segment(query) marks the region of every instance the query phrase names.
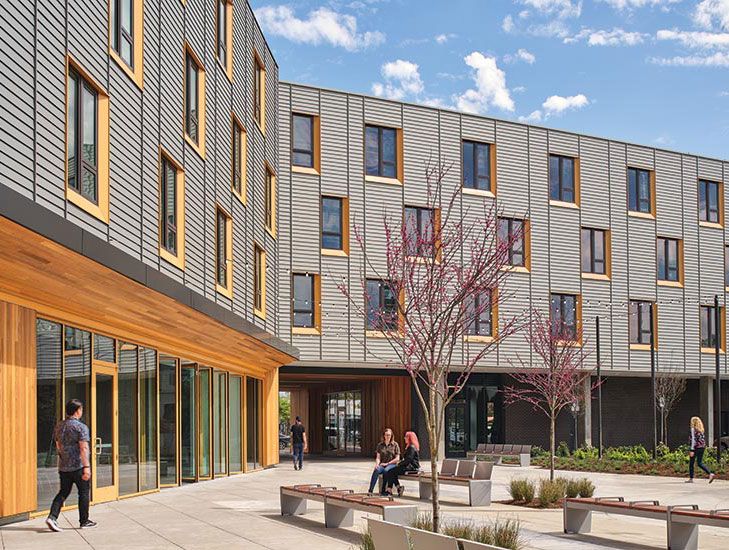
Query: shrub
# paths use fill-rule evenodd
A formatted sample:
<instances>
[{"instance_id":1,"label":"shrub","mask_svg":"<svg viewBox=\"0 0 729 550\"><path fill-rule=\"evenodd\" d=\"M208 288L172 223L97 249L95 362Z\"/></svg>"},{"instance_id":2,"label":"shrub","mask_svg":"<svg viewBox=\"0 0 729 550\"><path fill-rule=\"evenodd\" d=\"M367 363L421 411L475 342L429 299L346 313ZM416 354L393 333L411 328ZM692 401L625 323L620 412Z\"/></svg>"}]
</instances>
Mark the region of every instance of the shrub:
<instances>
[{"instance_id":1,"label":"shrub","mask_svg":"<svg viewBox=\"0 0 729 550\"><path fill-rule=\"evenodd\" d=\"M368 528L361 533L361 540L359 546L359 550L375 550L375 547L371 535L369 528Z\"/></svg>"},{"instance_id":2,"label":"shrub","mask_svg":"<svg viewBox=\"0 0 729 550\"><path fill-rule=\"evenodd\" d=\"M563 441L560 441L555 451L556 456L561 457L569 457L570 455L570 451L569 447L567 443Z\"/></svg>"},{"instance_id":3,"label":"shrub","mask_svg":"<svg viewBox=\"0 0 729 550\"><path fill-rule=\"evenodd\" d=\"M585 498L589 498L593 496L595 489L595 487L591 480L587 478L581 478L577 483L578 493L580 497Z\"/></svg>"},{"instance_id":4,"label":"shrub","mask_svg":"<svg viewBox=\"0 0 729 550\"><path fill-rule=\"evenodd\" d=\"M565 489L565 493L566 497L571 498L575 498L579 495L580 489L580 480L570 479L567 483Z\"/></svg>"},{"instance_id":5,"label":"shrub","mask_svg":"<svg viewBox=\"0 0 729 550\"><path fill-rule=\"evenodd\" d=\"M509 489L512 499L517 502L522 502L529 503L534 499L535 491L535 485L534 481L524 478L511 478Z\"/></svg>"},{"instance_id":6,"label":"shrub","mask_svg":"<svg viewBox=\"0 0 729 550\"><path fill-rule=\"evenodd\" d=\"M573 454L574 458L579 460L592 459L598 459L598 449L590 446L584 446L586 447L581 447L576 450Z\"/></svg>"},{"instance_id":7,"label":"shrub","mask_svg":"<svg viewBox=\"0 0 729 550\"><path fill-rule=\"evenodd\" d=\"M501 520L497 519L488 524L477 524L473 521L468 519L443 519L441 525L441 533L445 535L500 547L509 550L521 550L523 546L520 533L520 525L518 520ZM411 525L412 528L432 531L432 516L428 513L420 513ZM375 550L371 543L371 537L365 533L359 550ZM365 546L365 536L367 536L369 546Z\"/></svg>"},{"instance_id":8,"label":"shrub","mask_svg":"<svg viewBox=\"0 0 729 550\"><path fill-rule=\"evenodd\" d=\"M457 520L450 520L444 523L441 530L442 534L457 538L469 540L476 540L475 533L480 530L475 525L473 521L465 519L459 519Z\"/></svg>"},{"instance_id":9,"label":"shrub","mask_svg":"<svg viewBox=\"0 0 729 550\"><path fill-rule=\"evenodd\" d=\"M411 527L423 530L432 531L432 514L425 512L423 513L418 513L417 515L411 524Z\"/></svg>"},{"instance_id":10,"label":"shrub","mask_svg":"<svg viewBox=\"0 0 729 550\"><path fill-rule=\"evenodd\" d=\"M549 453L546 450L539 446L533 446L531 449L531 457L533 458L548 457Z\"/></svg>"},{"instance_id":11,"label":"shrub","mask_svg":"<svg viewBox=\"0 0 729 550\"><path fill-rule=\"evenodd\" d=\"M564 496L563 486L560 482L544 479L540 481L537 499L540 507L546 507L557 503L558 500Z\"/></svg>"}]
</instances>

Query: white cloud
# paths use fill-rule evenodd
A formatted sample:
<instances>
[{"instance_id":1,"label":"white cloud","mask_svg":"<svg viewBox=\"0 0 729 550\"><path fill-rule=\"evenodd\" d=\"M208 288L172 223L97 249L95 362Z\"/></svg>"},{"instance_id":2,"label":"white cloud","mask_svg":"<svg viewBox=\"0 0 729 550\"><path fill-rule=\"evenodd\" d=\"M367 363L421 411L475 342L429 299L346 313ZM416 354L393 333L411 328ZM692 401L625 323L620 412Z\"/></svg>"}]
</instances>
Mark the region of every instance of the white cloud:
<instances>
[{"instance_id":1,"label":"white cloud","mask_svg":"<svg viewBox=\"0 0 729 550\"><path fill-rule=\"evenodd\" d=\"M669 58L649 57L647 62L663 66L701 67L729 67L729 53L718 52L711 55L701 56L677 56Z\"/></svg>"},{"instance_id":2,"label":"white cloud","mask_svg":"<svg viewBox=\"0 0 729 550\"><path fill-rule=\"evenodd\" d=\"M523 10L518 13L519 18L524 19L528 18L531 15L529 10Z\"/></svg>"},{"instance_id":3,"label":"white cloud","mask_svg":"<svg viewBox=\"0 0 729 550\"><path fill-rule=\"evenodd\" d=\"M729 97L729 91L722 91L718 93L719 97Z\"/></svg>"},{"instance_id":4,"label":"white cloud","mask_svg":"<svg viewBox=\"0 0 729 550\"><path fill-rule=\"evenodd\" d=\"M294 42L316 45L324 43L343 48L348 51L356 51L381 44L385 41L385 35L379 31L368 31L363 33L357 32L357 18L351 15L342 14L323 6L310 12L305 20L297 17L290 6L264 6L255 11L259 22L266 32L283 37Z\"/></svg>"},{"instance_id":5,"label":"white cloud","mask_svg":"<svg viewBox=\"0 0 729 550\"><path fill-rule=\"evenodd\" d=\"M666 8L671 4L680 3L683 0L602 0L610 5L614 8L621 11L646 7L645 6Z\"/></svg>"},{"instance_id":6,"label":"white cloud","mask_svg":"<svg viewBox=\"0 0 729 550\"><path fill-rule=\"evenodd\" d=\"M590 103L587 97L583 94L578 94L578 95L563 97L564 96L553 95L547 98L542 105L547 117L551 115L558 115L569 110L576 110L586 106Z\"/></svg>"},{"instance_id":7,"label":"white cloud","mask_svg":"<svg viewBox=\"0 0 729 550\"><path fill-rule=\"evenodd\" d=\"M668 135L663 134L659 136L653 140L657 145L662 146L669 146L674 144L675 140L671 137Z\"/></svg>"},{"instance_id":8,"label":"white cloud","mask_svg":"<svg viewBox=\"0 0 729 550\"><path fill-rule=\"evenodd\" d=\"M695 22L700 26L707 29L712 29L715 22L719 28L729 31L729 0L703 0L696 5L693 17Z\"/></svg>"},{"instance_id":9,"label":"white cloud","mask_svg":"<svg viewBox=\"0 0 729 550\"><path fill-rule=\"evenodd\" d=\"M666 40L677 41L687 47L708 49L719 48L729 48L729 33L693 32L689 31L667 30L658 30L656 36L657 40Z\"/></svg>"},{"instance_id":10,"label":"white cloud","mask_svg":"<svg viewBox=\"0 0 729 550\"><path fill-rule=\"evenodd\" d=\"M519 121L527 123L537 123L542 121L542 112L539 110L535 110L527 116L520 116Z\"/></svg>"},{"instance_id":11,"label":"white cloud","mask_svg":"<svg viewBox=\"0 0 729 550\"><path fill-rule=\"evenodd\" d=\"M633 46L643 43L647 35L637 32L630 32L626 31L621 28L615 28L611 30L595 30L587 28L583 28L580 32L573 36L564 38L564 43L574 43L585 40L589 46Z\"/></svg>"},{"instance_id":12,"label":"white cloud","mask_svg":"<svg viewBox=\"0 0 729 550\"><path fill-rule=\"evenodd\" d=\"M524 86L517 86L513 88L512 87L512 92L517 93L523 93L527 91L527 88Z\"/></svg>"},{"instance_id":13,"label":"white cloud","mask_svg":"<svg viewBox=\"0 0 729 550\"><path fill-rule=\"evenodd\" d=\"M506 76L503 70L499 69L495 57L488 57L475 50L464 58L465 63L473 69L472 77L476 86L460 94L454 95L453 99L457 109L471 113L482 113L493 107L506 111L513 111L515 106L506 83Z\"/></svg>"},{"instance_id":14,"label":"white cloud","mask_svg":"<svg viewBox=\"0 0 729 550\"><path fill-rule=\"evenodd\" d=\"M569 36L570 32L569 27L562 21L557 19L543 24L536 24L532 25L527 28L527 33L534 36L551 38L552 37L565 38Z\"/></svg>"},{"instance_id":15,"label":"white cloud","mask_svg":"<svg viewBox=\"0 0 729 550\"><path fill-rule=\"evenodd\" d=\"M522 3L543 14L551 15L555 15L561 18L576 18L580 16L582 7L582 1L562 0L521 0Z\"/></svg>"},{"instance_id":16,"label":"white cloud","mask_svg":"<svg viewBox=\"0 0 729 550\"><path fill-rule=\"evenodd\" d=\"M450 40L451 39L455 38L457 35L453 33L444 33L442 34L438 34L435 38L436 43L440 44L444 44Z\"/></svg>"},{"instance_id":17,"label":"white cloud","mask_svg":"<svg viewBox=\"0 0 729 550\"><path fill-rule=\"evenodd\" d=\"M536 56L527 50L522 48L520 48L516 53L512 54L508 54L504 55L504 62L509 63L514 63L520 61L522 61L530 65L536 62Z\"/></svg>"},{"instance_id":18,"label":"white cloud","mask_svg":"<svg viewBox=\"0 0 729 550\"><path fill-rule=\"evenodd\" d=\"M503 19L502 24L502 29L507 33L511 33L514 28L514 24L513 19L511 15L508 15Z\"/></svg>"},{"instance_id":19,"label":"white cloud","mask_svg":"<svg viewBox=\"0 0 729 550\"><path fill-rule=\"evenodd\" d=\"M373 93L378 96L396 100L402 100L408 97L417 97L424 91L424 85L419 72L419 68L418 64L408 61L399 59L397 60L383 64L381 68L381 74L385 81L384 83L373 83L372 88Z\"/></svg>"}]
</instances>

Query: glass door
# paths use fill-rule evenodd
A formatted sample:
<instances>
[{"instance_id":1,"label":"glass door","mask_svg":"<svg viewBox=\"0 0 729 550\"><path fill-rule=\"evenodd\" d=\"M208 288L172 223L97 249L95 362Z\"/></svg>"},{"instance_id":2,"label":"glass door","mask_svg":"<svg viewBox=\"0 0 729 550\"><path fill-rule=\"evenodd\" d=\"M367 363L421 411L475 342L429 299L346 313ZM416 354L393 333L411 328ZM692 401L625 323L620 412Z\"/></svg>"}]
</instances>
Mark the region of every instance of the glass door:
<instances>
[{"instance_id":1,"label":"glass door","mask_svg":"<svg viewBox=\"0 0 729 550\"><path fill-rule=\"evenodd\" d=\"M466 410L464 401L453 401L448 406L446 410L446 457L466 457L466 429L465 416Z\"/></svg>"},{"instance_id":2,"label":"glass door","mask_svg":"<svg viewBox=\"0 0 729 550\"><path fill-rule=\"evenodd\" d=\"M116 499L118 495L118 472L117 429L116 425L117 415L117 382L116 367L94 363L92 367L91 402L92 420L91 447L92 481L93 479L92 494L93 502L98 503Z\"/></svg>"}]
</instances>

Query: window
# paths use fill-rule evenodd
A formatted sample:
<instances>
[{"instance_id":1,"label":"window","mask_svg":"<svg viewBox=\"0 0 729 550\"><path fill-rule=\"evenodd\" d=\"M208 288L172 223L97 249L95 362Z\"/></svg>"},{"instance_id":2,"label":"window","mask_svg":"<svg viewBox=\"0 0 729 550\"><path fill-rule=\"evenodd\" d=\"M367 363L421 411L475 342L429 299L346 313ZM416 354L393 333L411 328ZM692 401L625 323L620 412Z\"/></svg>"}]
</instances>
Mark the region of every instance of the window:
<instances>
[{"instance_id":1,"label":"window","mask_svg":"<svg viewBox=\"0 0 729 550\"><path fill-rule=\"evenodd\" d=\"M598 229L581 228L581 269L583 273L603 275L607 275L606 231Z\"/></svg>"},{"instance_id":2,"label":"window","mask_svg":"<svg viewBox=\"0 0 729 550\"><path fill-rule=\"evenodd\" d=\"M658 269L657 278L659 281L680 282L680 243L677 239L663 238L659 237L657 240L657 259Z\"/></svg>"},{"instance_id":3,"label":"window","mask_svg":"<svg viewBox=\"0 0 729 550\"><path fill-rule=\"evenodd\" d=\"M720 183L701 180L699 182L699 220L706 222L718 224L722 223Z\"/></svg>"},{"instance_id":4,"label":"window","mask_svg":"<svg viewBox=\"0 0 729 550\"><path fill-rule=\"evenodd\" d=\"M435 234L436 213L433 209L416 207L405 207L404 221L405 223L405 251L407 256L415 256L419 257L432 258L435 246L434 240Z\"/></svg>"},{"instance_id":5,"label":"window","mask_svg":"<svg viewBox=\"0 0 729 550\"><path fill-rule=\"evenodd\" d=\"M365 129L365 175L370 176L398 179L398 138L396 129L368 125Z\"/></svg>"},{"instance_id":6,"label":"window","mask_svg":"<svg viewBox=\"0 0 729 550\"><path fill-rule=\"evenodd\" d=\"M184 103L185 109L184 116L185 138L200 155L204 157L205 146L205 72L199 59L187 45L185 51L185 80L184 91L185 99Z\"/></svg>"},{"instance_id":7,"label":"window","mask_svg":"<svg viewBox=\"0 0 729 550\"><path fill-rule=\"evenodd\" d=\"M109 106L108 95L83 71L68 57L68 64L67 113L66 139L67 143L66 173L67 195L68 200L108 224L109 144Z\"/></svg>"},{"instance_id":8,"label":"window","mask_svg":"<svg viewBox=\"0 0 729 550\"><path fill-rule=\"evenodd\" d=\"M346 221L345 210L346 199L335 197L322 196L322 228L321 245L322 249L331 250L345 250L345 225Z\"/></svg>"},{"instance_id":9,"label":"window","mask_svg":"<svg viewBox=\"0 0 729 550\"><path fill-rule=\"evenodd\" d=\"M578 330L578 296L569 294L556 294L552 293L550 303L550 315L553 332L565 341L576 341Z\"/></svg>"},{"instance_id":10,"label":"window","mask_svg":"<svg viewBox=\"0 0 729 550\"><path fill-rule=\"evenodd\" d=\"M311 168L315 168L314 125L314 117L309 115L305 115L293 114L293 136L292 165L300 167Z\"/></svg>"},{"instance_id":11,"label":"window","mask_svg":"<svg viewBox=\"0 0 729 550\"><path fill-rule=\"evenodd\" d=\"M397 298L389 282L383 280L371 279L366 280L367 306L367 329L370 330L386 332L393 332L398 330L398 305Z\"/></svg>"},{"instance_id":12,"label":"window","mask_svg":"<svg viewBox=\"0 0 729 550\"><path fill-rule=\"evenodd\" d=\"M499 218L498 225L497 237L500 242L508 244L508 252L507 265L515 267L526 267L525 256L525 223L523 220L508 218Z\"/></svg>"},{"instance_id":13,"label":"window","mask_svg":"<svg viewBox=\"0 0 729 550\"><path fill-rule=\"evenodd\" d=\"M652 214L652 176L651 171L633 168L628 168L629 211Z\"/></svg>"},{"instance_id":14,"label":"window","mask_svg":"<svg viewBox=\"0 0 729 550\"><path fill-rule=\"evenodd\" d=\"M275 237L276 227L275 213L276 211L276 179L274 174L268 165L266 167L265 204L265 219L266 227L271 234Z\"/></svg>"},{"instance_id":15,"label":"window","mask_svg":"<svg viewBox=\"0 0 729 550\"><path fill-rule=\"evenodd\" d=\"M309 331L299 329L315 329L317 333L320 325L319 303L319 276L312 274L293 274L293 321L294 333L308 333Z\"/></svg>"},{"instance_id":16,"label":"window","mask_svg":"<svg viewBox=\"0 0 729 550\"><path fill-rule=\"evenodd\" d=\"M254 249L254 311L260 318L265 318L266 279L265 271L266 269L266 255L264 250L255 244Z\"/></svg>"},{"instance_id":17,"label":"window","mask_svg":"<svg viewBox=\"0 0 729 550\"><path fill-rule=\"evenodd\" d=\"M160 203L159 233L160 237L160 256L180 269L184 269L184 242L185 238L184 221L184 205L185 201L184 190L184 174L181 167L170 158L164 151L160 151L160 174L159 185L160 193L159 197Z\"/></svg>"},{"instance_id":18,"label":"window","mask_svg":"<svg viewBox=\"0 0 729 550\"><path fill-rule=\"evenodd\" d=\"M216 219L216 288L219 292L232 298L232 220L224 210L217 208Z\"/></svg>"},{"instance_id":19,"label":"window","mask_svg":"<svg viewBox=\"0 0 729 550\"><path fill-rule=\"evenodd\" d=\"M554 155L550 155L549 160L550 198L552 200L570 203L576 203L575 159L568 157Z\"/></svg>"},{"instance_id":20,"label":"window","mask_svg":"<svg viewBox=\"0 0 729 550\"><path fill-rule=\"evenodd\" d=\"M701 348L704 348L708 351L714 351L715 349L718 333L716 319L716 308L713 306L706 306L702 305L700 308L700 314ZM724 347L725 337L723 323L724 325L724 312L722 307L720 307L721 328L720 341L720 347L723 351Z\"/></svg>"},{"instance_id":21,"label":"window","mask_svg":"<svg viewBox=\"0 0 729 550\"><path fill-rule=\"evenodd\" d=\"M254 117L261 130L265 132L265 67L263 62L257 52L254 52Z\"/></svg>"},{"instance_id":22,"label":"window","mask_svg":"<svg viewBox=\"0 0 729 550\"><path fill-rule=\"evenodd\" d=\"M470 336L485 336L489 337L493 336L493 325L492 294L490 291L485 291L469 297L466 302L466 321L467 323L466 334Z\"/></svg>"},{"instance_id":23,"label":"window","mask_svg":"<svg viewBox=\"0 0 729 550\"><path fill-rule=\"evenodd\" d=\"M641 301L631 300L629 313L630 317L629 322L630 344L646 345L650 345L653 332L652 327L656 325L656 321L653 317L655 312L653 303L648 301ZM656 343L654 339L654 347Z\"/></svg>"},{"instance_id":24,"label":"window","mask_svg":"<svg viewBox=\"0 0 729 550\"><path fill-rule=\"evenodd\" d=\"M463 179L463 188L494 192L494 183L492 180L492 167L491 150L492 146L490 144L468 141L464 141L462 147Z\"/></svg>"},{"instance_id":25,"label":"window","mask_svg":"<svg viewBox=\"0 0 729 550\"><path fill-rule=\"evenodd\" d=\"M111 43L114 50L127 65L132 68L134 67L134 60L133 56L134 46L134 12L133 8L134 0L112 0L110 9L111 23Z\"/></svg>"},{"instance_id":26,"label":"window","mask_svg":"<svg viewBox=\"0 0 729 550\"><path fill-rule=\"evenodd\" d=\"M247 185L246 163L247 149L247 135L237 117L233 116L232 123L232 166L231 170L232 176L232 189L235 195L246 205Z\"/></svg>"},{"instance_id":27,"label":"window","mask_svg":"<svg viewBox=\"0 0 729 550\"><path fill-rule=\"evenodd\" d=\"M217 57L222 66L224 67L228 78L232 80L233 75L232 70L232 58L233 54L232 47L232 42L233 4L232 0L217 0L216 25Z\"/></svg>"}]
</instances>

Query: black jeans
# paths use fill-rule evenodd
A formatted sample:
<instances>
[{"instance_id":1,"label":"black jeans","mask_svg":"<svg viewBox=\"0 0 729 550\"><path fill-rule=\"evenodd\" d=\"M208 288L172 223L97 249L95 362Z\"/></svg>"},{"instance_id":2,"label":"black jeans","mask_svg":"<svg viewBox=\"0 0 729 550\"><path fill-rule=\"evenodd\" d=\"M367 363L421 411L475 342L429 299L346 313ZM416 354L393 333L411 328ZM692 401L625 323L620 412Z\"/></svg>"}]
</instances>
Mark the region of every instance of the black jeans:
<instances>
[{"instance_id":1,"label":"black jeans","mask_svg":"<svg viewBox=\"0 0 729 550\"><path fill-rule=\"evenodd\" d=\"M82 524L88 520L89 512L90 486L90 480L82 480L83 469L70 472L59 472L60 482L60 490L55 497L52 504L49 517L57 519L64 503L71 491L74 484L76 485L78 492L78 505L80 524Z\"/></svg>"},{"instance_id":2,"label":"black jeans","mask_svg":"<svg viewBox=\"0 0 729 550\"><path fill-rule=\"evenodd\" d=\"M693 479L694 477L694 465L695 463L710 476L711 472L703 463L703 457L705 449L704 446L700 448L694 448L694 456L690 457L689 470L690 478Z\"/></svg>"},{"instance_id":3,"label":"black jeans","mask_svg":"<svg viewBox=\"0 0 729 550\"><path fill-rule=\"evenodd\" d=\"M389 471L386 471L383 475L383 490L392 488L393 486L400 487L399 476L410 470L404 466L397 465Z\"/></svg>"}]
</instances>

